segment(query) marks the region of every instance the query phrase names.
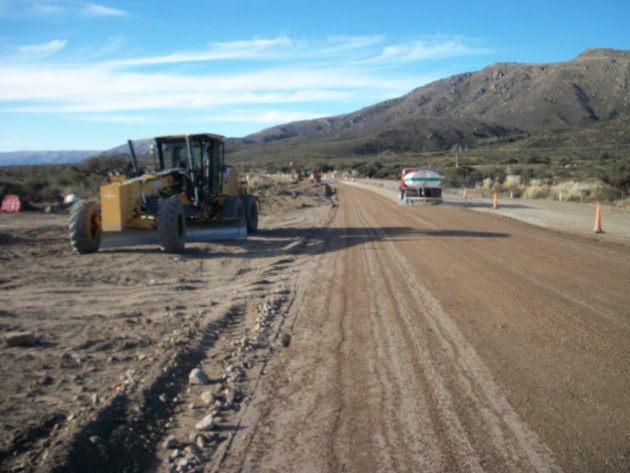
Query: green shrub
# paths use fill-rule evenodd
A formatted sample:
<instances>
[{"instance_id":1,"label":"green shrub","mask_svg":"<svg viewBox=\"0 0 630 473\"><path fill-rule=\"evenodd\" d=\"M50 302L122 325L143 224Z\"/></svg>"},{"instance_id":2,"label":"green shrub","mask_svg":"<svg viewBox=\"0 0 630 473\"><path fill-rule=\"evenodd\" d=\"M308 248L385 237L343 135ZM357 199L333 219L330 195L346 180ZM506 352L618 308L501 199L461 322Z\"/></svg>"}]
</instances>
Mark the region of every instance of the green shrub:
<instances>
[{"instance_id":1,"label":"green shrub","mask_svg":"<svg viewBox=\"0 0 630 473\"><path fill-rule=\"evenodd\" d=\"M620 198L621 198L621 192L617 189L607 184L603 184L592 192L587 201L594 202L612 202Z\"/></svg>"},{"instance_id":2,"label":"green shrub","mask_svg":"<svg viewBox=\"0 0 630 473\"><path fill-rule=\"evenodd\" d=\"M452 187L459 188L466 187L471 188L483 180L482 174L477 170L469 166L461 166L456 168L455 167L447 168L442 171L443 181L443 185L447 187Z\"/></svg>"},{"instance_id":3,"label":"green shrub","mask_svg":"<svg viewBox=\"0 0 630 473\"><path fill-rule=\"evenodd\" d=\"M617 160L606 166L598 170L598 176L602 181L621 193L628 195L630 192L630 158L626 158Z\"/></svg>"}]
</instances>

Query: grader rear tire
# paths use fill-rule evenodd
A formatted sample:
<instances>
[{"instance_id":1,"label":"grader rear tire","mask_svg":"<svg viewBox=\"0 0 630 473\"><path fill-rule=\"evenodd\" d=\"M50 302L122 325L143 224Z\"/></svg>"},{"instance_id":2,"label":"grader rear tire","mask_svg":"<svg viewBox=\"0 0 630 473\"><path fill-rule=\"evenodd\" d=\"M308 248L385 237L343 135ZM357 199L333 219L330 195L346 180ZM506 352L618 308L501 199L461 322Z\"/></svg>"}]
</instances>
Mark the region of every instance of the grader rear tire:
<instances>
[{"instance_id":1,"label":"grader rear tire","mask_svg":"<svg viewBox=\"0 0 630 473\"><path fill-rule=\"evenodd\" d=\"M229 219L237 219L240 224L245 221L245 211L244 207L243 202L238 196L226 196L223 203L222 208L222 213L224 218Z\"/></svg>"},{"instance_id":2,"label":"grader rear tire","mask_svg":"<svg viewBox=\"0 0 630 473\"><path fill-rule=\"evenodd\" d=\"M97 203L92 201L79 200L73 206L70 213L69 224L70 241L74 252L78 254L85 254L97 252L99 248L102 234L101 217Z\"/></svg>"},{"instance_id":3,"label":"grader rear tire","mask_svg":"<svg viewBox=\"0 0 630 473\"><path fill-rule=\"evenodd\" d=\"M258 228L258 220L259 212L258 203L254 196L250 195L244 195L242 198L245 214L247 229L249 233L255 233Z\"/></svg>"},{"instance_id":4,"label":"grader rear tire","mask_svg":"<svg viewBox=\"0 0 630 473\"><path fill-rule=\"evenodd\" d=\"M185 248L186 226L185 215L183 206L179 200L174 196L161 201L158 211L157 231L161 249L167 253L175 253L182 252Z\"/></svg>"}]
</instances>

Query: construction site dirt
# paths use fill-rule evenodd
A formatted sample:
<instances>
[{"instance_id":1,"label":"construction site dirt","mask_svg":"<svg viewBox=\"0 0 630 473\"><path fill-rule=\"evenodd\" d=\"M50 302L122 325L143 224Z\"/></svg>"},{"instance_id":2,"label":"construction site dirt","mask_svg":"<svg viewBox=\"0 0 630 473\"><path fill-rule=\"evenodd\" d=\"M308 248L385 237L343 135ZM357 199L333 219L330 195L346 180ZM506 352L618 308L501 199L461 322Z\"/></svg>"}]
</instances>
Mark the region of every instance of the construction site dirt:
<instances>
[{"instance_id":1,"label":"construction site dirt","mask_svg":"<svg viewBox=\"0 0 630 473\"><path fill-rule=\"evenodd\" d=\"M491 212L477 212L470 203L448 198L442 206L401 205L381 187L263 179L257 186L262 206L259 231L245 239L189 244L183 254L163 254L154 246L121 247L83 256L72 254L67 235L67 215L26 212L0 215L0 379L0 472L29 472L291 472L630 471L630 247L626 241L535 226ZM8 342L15 333L23 337L16 343Z\"/></svg>"}]
</instances>

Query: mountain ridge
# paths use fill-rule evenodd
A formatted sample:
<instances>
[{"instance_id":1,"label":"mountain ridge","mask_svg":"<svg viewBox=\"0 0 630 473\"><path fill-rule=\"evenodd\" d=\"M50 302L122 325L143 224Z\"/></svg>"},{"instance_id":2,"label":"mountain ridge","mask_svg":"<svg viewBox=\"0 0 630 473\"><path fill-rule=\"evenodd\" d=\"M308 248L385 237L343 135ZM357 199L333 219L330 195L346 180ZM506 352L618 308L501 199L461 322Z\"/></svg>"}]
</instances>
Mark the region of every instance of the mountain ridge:
<instances>
[{"instance_id":1,"label":"mountain ridge","mask_svg":"<svg viewBox=\"0 0 630 473\"><path fill-rule=\"evenodd\" d=\"M257 159L266 154L281 154L287 159L296 159L303 154L318 158L330 156L360 156L367 143L380 139L383 130L396 130L400 124L408 133L398 133L403 139L399 142L381 142L381 146L372 146L377 151L446 151L454 146L475 147L489 139L504 140L554 130L572 130L630 114L630 52L603 48L589 48L572 60L552 63L495 63L475 72L466 72L435 81L417 88L402 96L372 105L348 114L290 123L269 128L243 138L230 140L229 147L233 158L242 161ZM444 131L450 128L451 139L445 139L445 133L433 133L435 140L424 140L422 148L418 148L409 133L420 133L422 129L409 127L410 121L429 129L430 124ZM477 139L479 128L490 132ZM337 151L332 147L331 142L337 143Z\"/></svg>"}]
</instances>

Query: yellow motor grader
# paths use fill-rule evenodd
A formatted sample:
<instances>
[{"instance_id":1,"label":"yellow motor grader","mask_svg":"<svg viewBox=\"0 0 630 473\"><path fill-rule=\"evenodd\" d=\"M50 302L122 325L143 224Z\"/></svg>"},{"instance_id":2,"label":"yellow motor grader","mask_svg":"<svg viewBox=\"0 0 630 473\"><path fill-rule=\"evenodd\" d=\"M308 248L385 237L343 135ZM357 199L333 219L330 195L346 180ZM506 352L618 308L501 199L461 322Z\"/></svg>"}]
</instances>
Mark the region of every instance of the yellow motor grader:
<instances>
[{"instance_id":1,"label":"yellow motor grader","mask_svg":"<svg viewBox=\"0 0 630 473\"><path fill-rule=\"evenodd\" d=\"M259 203L257 197L249 193L247 182L240 178L236 170L224 164L224 138L219 135L205 133L197 134L164 136L155 138L154 156L155 172L140 173L133 142L129 141L132 167L135 177L116 176L108 178L109 182L100 187L100 202L80 200L71 209L69 223L70 240L74 252L81 254L97 252L99 248L158 242L163 252L174 253L184 251L185 241L204 241L245 236L258 228Z\"/></svg>"}]
</instances>

